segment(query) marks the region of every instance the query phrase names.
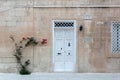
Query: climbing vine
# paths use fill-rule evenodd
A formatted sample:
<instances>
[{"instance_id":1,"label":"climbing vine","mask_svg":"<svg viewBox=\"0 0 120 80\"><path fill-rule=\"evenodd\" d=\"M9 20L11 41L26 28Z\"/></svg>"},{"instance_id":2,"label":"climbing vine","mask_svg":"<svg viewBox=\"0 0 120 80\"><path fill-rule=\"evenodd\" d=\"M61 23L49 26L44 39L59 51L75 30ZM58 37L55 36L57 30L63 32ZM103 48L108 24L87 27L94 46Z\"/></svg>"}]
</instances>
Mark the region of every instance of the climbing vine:
<instances>
[{"instance_id":1,"label":"climbing vine","mask_svg":"<svg viewBox=\"0 0 120 80\"><path fill-rule=\"evenodd\" d=\"M32 73L28 70L28 66L30 65L30 60L29 59L25 61L23 61L23 55L22 54L24 49L29 46L35 46L39 44L39 43L43 45L46 44L47 44L47 39L42 39L42 41L41 42L36 40L34 37L24 37L17 43L16 44L15 40L13 36L10 36L10 39L14 42L15 46L15 51L14 55L17 61L17 62L19 65L20 66L19 73L23 75Z\"/></svg>"}]
</instances>

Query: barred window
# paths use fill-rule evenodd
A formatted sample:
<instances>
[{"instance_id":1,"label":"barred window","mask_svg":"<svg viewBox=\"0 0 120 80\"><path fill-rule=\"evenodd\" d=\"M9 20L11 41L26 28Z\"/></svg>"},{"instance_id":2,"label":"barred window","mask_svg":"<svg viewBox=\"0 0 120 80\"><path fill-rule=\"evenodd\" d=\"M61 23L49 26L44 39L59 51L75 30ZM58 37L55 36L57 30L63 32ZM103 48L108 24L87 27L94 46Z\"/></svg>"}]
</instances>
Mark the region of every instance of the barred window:
<instances>
[{"instance_id":1,"label":"barred window","mask_svg":"<svg viewBox=\"0 0 120 80\"><path fill-rule=\"evenodd\" d=\"M120 22L112 22L112 27L111 25L112 29L112 53L120 53Z\"/></svg>"}]
</instances>

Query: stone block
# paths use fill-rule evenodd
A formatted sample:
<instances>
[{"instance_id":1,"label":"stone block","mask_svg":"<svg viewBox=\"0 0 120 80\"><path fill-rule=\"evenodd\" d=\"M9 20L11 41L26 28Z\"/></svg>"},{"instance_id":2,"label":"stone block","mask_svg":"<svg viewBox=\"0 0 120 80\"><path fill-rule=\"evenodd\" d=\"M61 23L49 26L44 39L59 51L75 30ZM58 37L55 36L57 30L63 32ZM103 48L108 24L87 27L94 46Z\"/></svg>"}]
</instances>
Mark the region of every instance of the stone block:
<instances>
[{"instance_id":1,"label":"stone block","mask_svg":"<svg viewBox=\"0 0 120 80\"><path fill-rule=\"evenodd\" d=\"M4 47L0 48L0 57L7 57L5 58L10 57L14 57L13 54L14 54L14 50L12 50L9 48L2 48ZM4 44L5 44L5 43L4 42Z\"/></svg>"},{"instance_id":2,"label":"stone block","mask_svg":"<svg viewBox=\"0 0 120 80\"><path fill-rule=\"evenodd\" d=\"M6 27L7 26L7 22L5 21L1 21L0 23L0 27Z\"/></svg>"},{"instance_id":3,"label":"stone block","mask_svg":"<svg viewBox=\"0 0 120 80\"><path fill-rule=\"evenodd\" d=\"M11 58L1 57L0 58L0 63L16 63L16 59L12 57Z\"/></svg>"},{"instance_id":4,"label":"stone block","mask_svg":"<svg viewBox=\"0 0 120 80\"><path fill-rule=\"evenodd\" d=\"M16 22L16 27L20 27L21 25L21 27L25 26L26 27L28 25L27 22Z\"/></svg>"},{"instance_id":5,"label":"stone block","mask_svg":"<svg viewBox=\"0 0 120 80\"><path fill-rule=\"evenodd\" d=\"M27 16L26 13L26 12L25 8L16 8L15 11L15 16L21 16L19 17L23 16Z\"/></svg>"},{"instance_id":6,"label":"stone block","mask_svg":"<svg viewBox=\"0 0 120 80\"><path fill-rule=\"evenodd\" d=\"M17 21L17 17L13 16L9 16L5 17L5 18L7 22L12 21Z\"/></svg>"},{"instance_id":7,"label":"stone block","mask_svg":"<svg viewBox=\"0 0 120 80\"><path fill-rule=\"evenodd\" d=\"M7 25L5 26L10 27L15 27L16 25L16 21L11 21L7 22Z\"/></svg>"},{"instance_id":8,"label":"stone block","mask_svg":"<svg viewBox=\"0 0 120 80\"><path fill-rule=\"evenodd\" d=\"M9 68L10 67L17 67L17 64L15 63L0 63L1 65L0 66L1 70L2 68L5 69Z\"/></svg>"},{"instance_id":9,"label":"stone block","mask_svg":"<svg viewBox=\"0 0 120 80\"><path fill-rule=\"evenodd\" d=\"M1 15L0 18L0 22L6 21L6 17Z\"/></svg>"},{"instance_id":10,"label":"stone block","mask_svg":"<svg viewBox=\"0 0 120 80\"><path fill-rule=\"evenodd\" d=\"M15 16L15 9L11 9L8 11L8 15L11 16Z\"/></svg>"},{"instance_id":11,"label":"stone block","mask_svg":"<svg viewBox=\"0 0 120 80\"><path fill-rule=\"evenodd\" d=\"M107 64L108 69L111 69L112 71L115 70L119 70L120 66L120 59L111 59L113 58L107 60L107 62L108 66Z\"/></svg>"},{"instance_id":12,"label":"stone block","mask_svg":"<svg viewBox=\"0 0 120 80\"><path fill-rule=\"evenodd\" d=\"M115 1L111 0L110 0L110 4L111 4L115 5L113 4L117 5L115 4L119 5L120 3L120 1L118 0L113 0Z\"/></svg>"},{"instance_id":13,"label":"stone block","mask_svg":"<svg viewBox=\"0 0 120 80\"><path fill-rule=\"evenodd\" d=\"M25 7L27 4L28 3L24 0L18 0L14 1L16 2L15 6L18 7Z\"/></svg>"}]
</instances>

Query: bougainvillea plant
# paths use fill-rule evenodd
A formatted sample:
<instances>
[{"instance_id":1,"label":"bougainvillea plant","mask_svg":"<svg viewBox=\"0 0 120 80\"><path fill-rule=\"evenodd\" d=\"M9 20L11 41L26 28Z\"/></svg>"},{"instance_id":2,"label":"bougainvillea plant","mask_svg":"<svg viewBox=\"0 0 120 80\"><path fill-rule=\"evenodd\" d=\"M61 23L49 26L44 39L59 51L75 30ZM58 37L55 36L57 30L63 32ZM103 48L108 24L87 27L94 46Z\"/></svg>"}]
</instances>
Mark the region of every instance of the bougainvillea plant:
<instances>
[{"instance_id":1,"label":"bougainvillea plant","mask_svg":"<svg viewBox=\"0 0 120 80\"><path fill-rule=\"evenodd\" d=\"M34 46L40 43L40 44L45 45L43 44L47 44L47 39L42 39L42 41L41 42L36 40L34 37L24 37L17 43L16 44L15 40L13 36L10 36L10 38L15 44L15 51L14 55L17 61L17 62L20 66L19 73L23 75L30 74L31 73L28 69L28 65L30 64L30 60L29 59L25 61L23 61L23 55L22 57L23 49L24 49L29 46Z\"/></svg>"}]
</instances>

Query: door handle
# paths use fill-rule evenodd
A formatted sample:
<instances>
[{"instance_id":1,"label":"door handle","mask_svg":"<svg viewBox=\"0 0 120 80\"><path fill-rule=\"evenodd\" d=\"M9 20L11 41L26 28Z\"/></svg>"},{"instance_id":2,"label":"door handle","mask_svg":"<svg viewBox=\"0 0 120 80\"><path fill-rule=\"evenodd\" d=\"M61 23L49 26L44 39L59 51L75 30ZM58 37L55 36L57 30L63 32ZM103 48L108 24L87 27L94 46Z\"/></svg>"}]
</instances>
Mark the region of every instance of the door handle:
<instances>
[{"instance_id":1,"label":"door handle","mask_svg":"<svg viewBox=\"0 0 120 80\"><path fill-rule=\"evenodd\" d=\"M67 54L70 55L70 53Z\"/></svg>"},{"instance_id":2,"label":"door handle","mask_svg":"<svg viewBox=\"0 0 120 80\"><path fill-rule=\"evenodd\" d=\"M68 46L69 48L71 45L69 41Z\"/></svg>"},{"instance_id":3,"label":"door handle","mask_svg":"<svg viewBox=\"0 0 120 80\"><path fill-rule=\"evenodd\" d=\"M70 56L72 54L68 53L67 52L67 56Z\"/></svg>"},{"instance_id":4,"label":"door handle","mask_svg":"<svg viewBox=\"0 0 120 80\"><path fill-rule=\"evenodd\" d=\"M57 55L61 55L61 53L57 53Z\"/></svg>"},{"instance_id":5,"label":"door handle","mask_svg":"<svg viewBox=\"0 0 120 80\"><path fill-rule=\"evenodd\" d=\"M70 56L72 54L70 53L66 53L66 56Z\"/></svg>"}]
</instances>

